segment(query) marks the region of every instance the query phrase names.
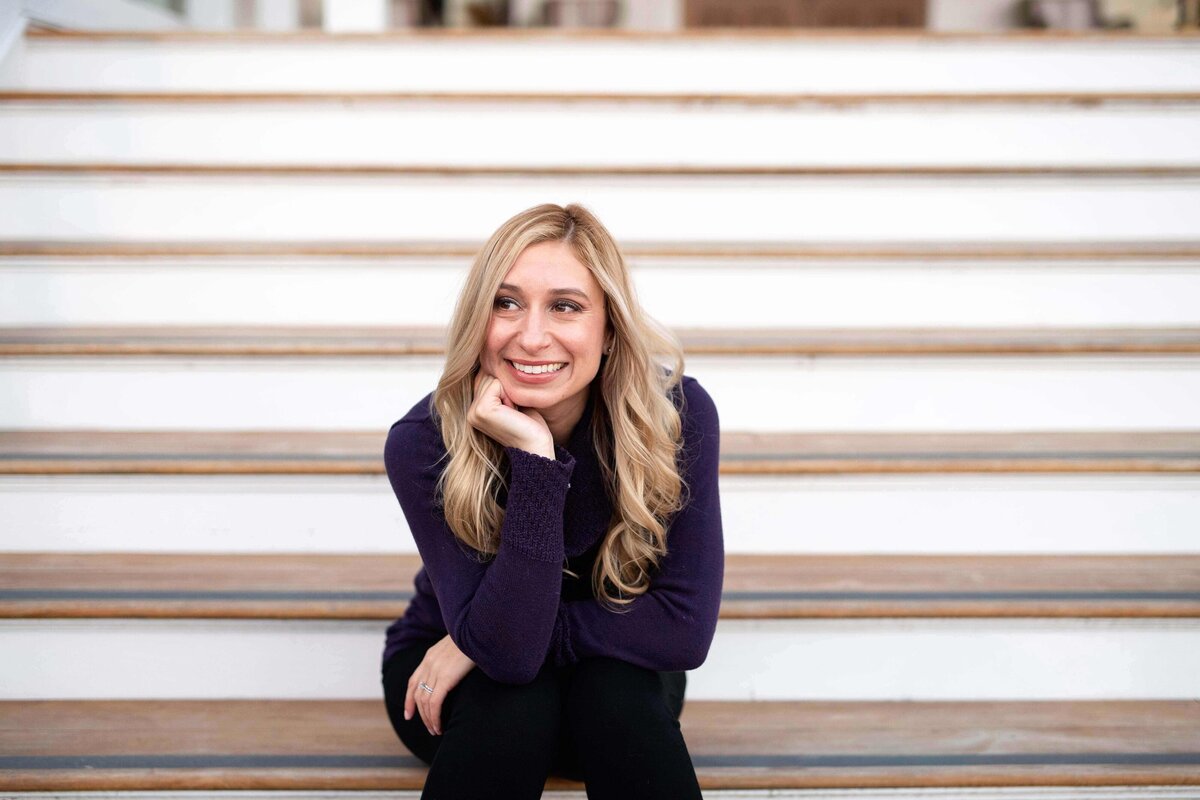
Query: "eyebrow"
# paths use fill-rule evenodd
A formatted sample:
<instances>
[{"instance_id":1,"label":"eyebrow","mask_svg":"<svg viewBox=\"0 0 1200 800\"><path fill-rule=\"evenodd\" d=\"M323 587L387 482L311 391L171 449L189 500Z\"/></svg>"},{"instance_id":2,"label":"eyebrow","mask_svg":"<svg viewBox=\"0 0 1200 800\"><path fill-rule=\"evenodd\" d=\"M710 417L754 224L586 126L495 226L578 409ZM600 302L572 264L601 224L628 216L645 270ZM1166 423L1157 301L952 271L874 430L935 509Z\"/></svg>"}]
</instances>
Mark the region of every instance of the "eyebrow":
<instances>
[{"instance_id":1,"label":"eyebrow","mask_svg":"<svg viewBox=\"0 0 1200 800\"><path fill-rule=\"evenodd\" d=\"M576 295L586 300L590 300L589 296L582 290L574 288L559 288L550 290L550 294L559 294ZM499 289L511 291L518 293L524 293L521 288L513 284L501 283Z\"/></svg>"}]
</instances>

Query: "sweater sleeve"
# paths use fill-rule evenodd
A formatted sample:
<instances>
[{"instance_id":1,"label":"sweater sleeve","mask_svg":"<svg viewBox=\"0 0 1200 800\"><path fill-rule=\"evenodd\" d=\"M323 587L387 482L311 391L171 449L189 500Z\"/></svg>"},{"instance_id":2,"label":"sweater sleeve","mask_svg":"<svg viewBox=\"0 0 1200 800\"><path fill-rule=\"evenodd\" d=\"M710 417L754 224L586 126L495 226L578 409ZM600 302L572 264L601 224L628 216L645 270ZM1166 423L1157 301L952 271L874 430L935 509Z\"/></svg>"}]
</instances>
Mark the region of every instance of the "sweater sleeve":
<instances>
[{"instance_id":1,"label":"sweater sleeve","mask_svg":"<svg viewBox=\"0 0 1200 800\"><path fill-rule=\"evenodd\" d=\"M556 444L554 460L516 448L506 448L511 465L505 514L497 554L485 564L456 538L435 501L436 480L444 464L434 464L444 452L437 430L428 423L401 421L392 426L383 451L387 475L404 513L437 598L445 627L455 644L488 676L502 683L520 684L532 681L542 665L555 622L561 591L564 554L562 522L566 495L575 460L569 452Z\"/></svg>"},{"instance_id":2,"label":"sweater sleeve","mask_svg":"<svg viewBox=\"0 0 1200 800\"><path fill-rule=\"evenodd\" d=\"M617 613L606 609L593 599L560 602L547 657L559 666L598 656L612 657L658 671L679 671L695 669L705 661L715 634L723 585L724 567L723 535L718 486L719 448L719 420L715 404L699 383L691 381L684 418L684 460L682 475L691 488L690 500L669 524L667 539L668 550L647 591Z\"/></svg>"}]
</instances>

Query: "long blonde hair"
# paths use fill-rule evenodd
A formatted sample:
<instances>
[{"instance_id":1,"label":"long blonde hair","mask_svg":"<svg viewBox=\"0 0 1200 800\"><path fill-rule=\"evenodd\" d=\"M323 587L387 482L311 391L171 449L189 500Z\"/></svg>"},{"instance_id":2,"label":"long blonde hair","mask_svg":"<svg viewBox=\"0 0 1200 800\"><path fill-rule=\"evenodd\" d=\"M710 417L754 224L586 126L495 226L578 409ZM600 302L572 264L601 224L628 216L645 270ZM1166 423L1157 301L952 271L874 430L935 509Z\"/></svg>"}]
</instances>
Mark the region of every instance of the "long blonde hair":
<instances>
[{"instance_id":1,"label":"long blonde hair","mask_svg":"<svg viewBox=\"0 0 1200 800\"><path fill-rule=\"evenodd\" d=\"M449 460L436 485L446 521L456 537L486 559L497 552L504 510L498 503L499 489L505 487L507 455L501 445L468 423L466 417L474 398L473 390L497 289L520 254L529 246L548 241L563 241L590 271L604 292L612 345L588 391L594 392L591 436L613 513L592 573L593 595L615 611L648 590L652 571L667 552L667 529L670 516L683 507L686 488L677 462L682 448L682 418L670 395L681 382L684 366L683 349L676 335L641 311L626 263L611 234L590 211L579 205L541 204L513 216L497 229L474 259L448 327L446 364L432 399L431 415L438 421Z\"/></svg>"}]
</instances>

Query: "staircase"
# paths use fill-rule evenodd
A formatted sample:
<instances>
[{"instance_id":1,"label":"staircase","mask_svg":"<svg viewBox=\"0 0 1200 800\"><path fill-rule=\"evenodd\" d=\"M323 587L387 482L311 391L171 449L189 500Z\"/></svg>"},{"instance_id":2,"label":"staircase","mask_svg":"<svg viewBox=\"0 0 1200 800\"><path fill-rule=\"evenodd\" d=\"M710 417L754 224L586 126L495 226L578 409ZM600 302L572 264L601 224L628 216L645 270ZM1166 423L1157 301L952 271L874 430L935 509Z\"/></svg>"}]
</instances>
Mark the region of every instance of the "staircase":
<instances>
[{"instance_id":1,"label":"staircase","mask_svg":"<svg viewBox=\"0 0 1200 800\"><path fill-rule=\"evenodd\" d=\"M420 561L381 467L386 428L435 385L443 355L441 333L472 254L501 220L538 202L583 202L610 227L630 259L642 304L684 339L688 369L712 394L722 415L722 491L727 567L720 624L708 661L690 674L682 726L707 798L1200 798L1200 36L1052 34L419 32L382 35L27 32L0 65L0 787L4 796L122 794L419 796L426 771L389 729L378 674L384 627L404 609ZM582 784L551 778L546 797L584 797Z\"/></svg>"}]
</instances>

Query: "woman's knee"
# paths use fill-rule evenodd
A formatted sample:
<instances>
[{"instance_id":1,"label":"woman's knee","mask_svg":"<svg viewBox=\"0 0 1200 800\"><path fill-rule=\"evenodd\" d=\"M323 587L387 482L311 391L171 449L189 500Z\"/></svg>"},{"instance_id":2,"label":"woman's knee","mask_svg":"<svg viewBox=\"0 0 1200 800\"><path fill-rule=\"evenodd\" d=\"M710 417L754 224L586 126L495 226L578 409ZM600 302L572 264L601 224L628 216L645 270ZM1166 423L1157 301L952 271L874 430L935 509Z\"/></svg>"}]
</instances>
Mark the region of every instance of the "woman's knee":
<instances>
[{"instance_id":1,"label":"woman's knee","mask_svg":"<svg viewBox=\"0 0 1200 800\"><path fill-rule=\"evenodd\" d=\"M547 759L554 754L560 726L561 700L558 683L551 671L542 671L532 683L519 685L500 683L475 668L449 694L443 707L443 734L438 739L444 742L454 741L457 746L479 747L483 751L505 758Z\"/></svg>"},{"instance_id":2,"label":"woman's knee","mask_svg":"<svg viewBox=\"0 0 1200 800\"><path fill-rule=\"evenodd\" d=\"M558 749L560 704L559 688L553 674L540 675L530 684L518 685L502 684L474 668L450 692L443 707L443 734L436 737L436 750L426 781L423 797L540 797Z\"/></svg>"},{"instance_id":3,"label":"woman's knee","mask_svg":"<svg viewBox=\"0 0 1200 800\"><path fill-rule=\"evenodd\" d=\"M552 671L544 668L531 683L524 684L509 684L495 681L476 667L469 672L447 697L446 704L451 713L448 717L456 714L461 718L495 722L501 729L512 731L514 725L549 723L556 722L560 712L559 686Z\"/></svg>"},{"instance_id":4,"label":"woman's knee","mask_svg":"<svg viewBox=\"0 0 1200 800\"><path fill-rule=\"evenodd\" d=\"M676 720L676 715L667 702L667 692L659 672L617 659L602 657L586 659L577 663L568 693L567 710L571 715L573 724L581 718L607 723L622 720L644 724L646 720Z\"/></svg>"},{"instance_id":5,"label":"woman's knee","mask_svg":"<svg viewBox=\"0 0 1200 800\"><path fill-rule=\"evenodd\" d=\"M678 718L671 712L664 688L664 677L670 675L612 659L589 659L579 662L568 693L565 724L571 732L569 743L591 795L634 798L701 798L699 786Z\"/></svg>"},{"instance_id":6,"label":"woman's knee","mask_svg":"<svg viewBox=\"0 0 1200 800\"><path fill-rule=\"evenodd\" d=\"M446 695L441 708L441 736L429 734L416 706L411 719L403 720L403 704L409 678L422 659L425 647L408 652L389 665L384 677L386 706L392 724L403 744L426 764L430 764L445 741L455 739L455 748L476 748L488 752L502 751L506 755L534 755L556 740L561 714L561 696L555 673L545 668L530 684L514 685L495 681L477 668L473 669Z\"/></svg>"}]
</instances>

